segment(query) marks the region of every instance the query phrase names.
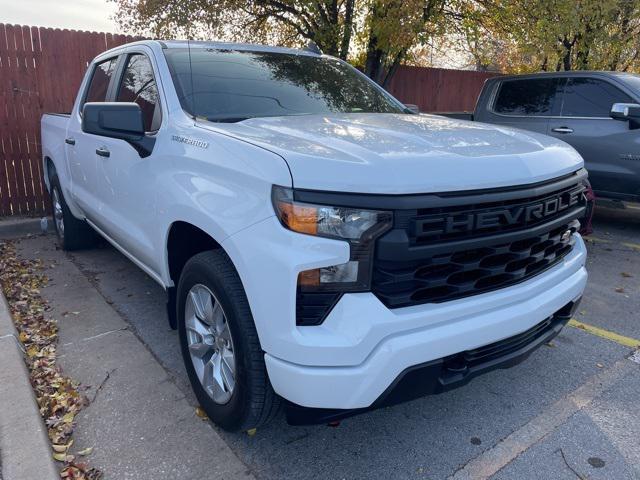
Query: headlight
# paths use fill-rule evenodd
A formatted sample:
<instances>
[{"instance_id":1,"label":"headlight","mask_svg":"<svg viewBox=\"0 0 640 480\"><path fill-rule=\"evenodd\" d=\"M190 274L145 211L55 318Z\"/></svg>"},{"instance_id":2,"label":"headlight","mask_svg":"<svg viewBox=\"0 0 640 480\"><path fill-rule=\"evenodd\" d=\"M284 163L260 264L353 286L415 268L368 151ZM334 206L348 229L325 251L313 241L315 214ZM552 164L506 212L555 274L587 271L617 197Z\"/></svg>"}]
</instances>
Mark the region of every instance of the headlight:
<instances>
[{"instance_id":1,"label":"headlight","mask_svg":"<svg viewBox=\"0 0 640 480\"><path fill-rule=\"evenodd\" d=\"M391 212L345 207L303 203L294 200L294 191L289 188L273 186L272 199L276 214L285 228L300 233L347 241L350 245L350 259L347 263L301 272L298 279L298 287L302 292L321 291L364 291L369 289L374 240L391 227L392 217Z\"/></svg>"},{"instance_id":2,"label":"headlight","mask_svg":"<svg viewBox=\"0 0 640 480\"><path fill-rule=\"evenodd\" d=\"M386 229L390 222L391 215L387 212L330 206L307 204L294 201L292 189L274 186L272 195L275 211L281 222L286 228L300 233L359 242Z\"/></svg>"}]
</instances>

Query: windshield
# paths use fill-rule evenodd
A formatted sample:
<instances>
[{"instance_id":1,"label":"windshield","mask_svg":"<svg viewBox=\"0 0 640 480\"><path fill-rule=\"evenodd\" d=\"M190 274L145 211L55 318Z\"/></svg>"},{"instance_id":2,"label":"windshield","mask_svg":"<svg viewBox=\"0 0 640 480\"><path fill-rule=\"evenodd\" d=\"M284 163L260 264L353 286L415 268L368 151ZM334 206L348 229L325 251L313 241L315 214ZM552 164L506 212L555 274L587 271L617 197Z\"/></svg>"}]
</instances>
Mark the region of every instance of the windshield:
<instances>
[{"instance_id":1,"label":"windshield","mask_svg":"<svg viewBox=\"0 0 640 480\"><path fill-rule=\"evenodd\" d=\"M626 83L629 87L633 89L636 97L640 97L640 75L634 74L624 74L619 77L622 81Z\"/></svg>"},{"instance_id":2,"label":"windshield","mask_svg":"<svg viewBox=\"0 0 640 480\"><path fill-rule=\"evenodd\" d=\"M191 48L191 63L187 48L171 48L164 51L182 107L189 113L213 121L233 122L255 117L313 114L369 112L386 113L405 113L403 106L346 63L336 59L299 54L195 48ZM193 69L193 79L190 74L190 62Z\"/></svg>"}]
</instances>

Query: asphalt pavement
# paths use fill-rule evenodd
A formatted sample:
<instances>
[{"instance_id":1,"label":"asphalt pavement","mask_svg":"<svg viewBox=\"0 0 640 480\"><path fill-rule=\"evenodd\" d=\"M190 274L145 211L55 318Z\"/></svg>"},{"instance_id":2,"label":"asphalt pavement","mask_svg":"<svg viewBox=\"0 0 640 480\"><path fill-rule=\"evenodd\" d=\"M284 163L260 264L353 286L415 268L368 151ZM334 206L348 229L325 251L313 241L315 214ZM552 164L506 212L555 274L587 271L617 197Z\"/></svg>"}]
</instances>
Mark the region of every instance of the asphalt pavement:
<instances>
[{"instance_id":1,"label":"asphalt pavement","mask_svg":"<svg viewBox=\"0 0 640 480\"><path fill-rule=\"evenodd\" d=\"M453 478L640 479L640 364L628 358L633 350L607 337L609 331L633 339L640 339L640 210L597 209L594 234L588 244L590 282L576 317L577 321L600 328L599 335L569 326L548 346L544 346L523 363L511 369L491 372L456 390L347 419L338 426L289 427L282 416L253 435L225 433L209 423L207 433L198 428L192 440L181 426L180 442L171 442L172 453L162 461L183 463L182 478L194 478L202 473L202 468L188 465L199 457L192 454L195 443L200 453L209 436L214 444L221 437L249 473L259 479ZM172 384L180 394L176 398L176 410L186 419L183 400L194 410L197 404L188 384L179 350L177 334L167 326L164 291L113 248L106 246L69 255L56 251L52 235L21 241L21 250L25 256L54 258L70 272L79 270L97 295L91 301L109 306L167 374L153 377ZM154 408L153 398L142 402L124 402L120 408ZM100 465L110 479L110 457L99 457ZM59 288L58 312L63 312L66 299ZM163 404L162 416L173 415L171 402ZM139 478L165 478L138 470ZM68 366L74 372L82 373L83 363ZM117 461L136 462L136 456L129 455ZM113 415L117 405L111 404L105 415ZM91 437L100 449L100 434Z\"/></svg>"}]
</instances>

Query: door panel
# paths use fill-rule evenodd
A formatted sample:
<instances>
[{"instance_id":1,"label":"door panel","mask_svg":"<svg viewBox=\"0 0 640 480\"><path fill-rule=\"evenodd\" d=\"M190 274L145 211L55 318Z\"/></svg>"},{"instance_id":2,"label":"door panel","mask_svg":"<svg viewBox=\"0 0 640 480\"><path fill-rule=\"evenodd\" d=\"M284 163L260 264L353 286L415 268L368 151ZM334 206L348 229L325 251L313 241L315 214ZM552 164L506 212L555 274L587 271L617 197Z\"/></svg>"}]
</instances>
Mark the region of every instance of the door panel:
<instances>
[{"instance_id":1,"label":"door panel","mask_svg":"<svg viewBox=\"0 0 640 480\"><path fill-rule=\"evenodd\" d=\"M159 259L154 251L151 239L156 233L155 218L155 174L153 169L154 155L142 159L134 148L122 139L101 138L100 144L95 146L102 152L108 152L108 156L94 152L97 164L97 172L100 182L98 194L100 198L101 210L96 224L125 250L154 271L158 271L154 265Z\"/></svg>"},{"instance_id":2,"label":"door panel","mask_svg":"<svg viewBox=\"0 0 640 480\"><path fill-rule=\"evenodd\" d=\"M94 154L97 159L97 170L100 183L97 194L100 198L102 210L99 227L131 255L155 272L159 272L161 259L154 250L153 239L159 234L156 222L155 190L156 180L154 166L157 149L144 159L127 141L102 137L100 146L109 152L109 156ZM159 97L152 65L149 57L140 53L132 53L127 56L122 73L122 77L114 89L114 101L136 102L142 109L146 135L154 135L160 126L162 118Z\"/></svg>"},{"instance_id":3,"label":"door panel","mask_svg":"<svg viewBox=\"0 0 640 480\"><path fill-rule=\"evenodd\" d=\"M597 119L563 118L550 121L550 134L572 145L583 156L593 189L602 195L605 191L629 195L640 195L640 161L637 157L640 153L640 130L630 130L627 122L610 119ZM571 129L572 133L557 133L552 130L564 127ZM632 155L635 150L635 159Z\"/></svg>"},{"instance_id":4,"label":"door panel","mask_svg":"<svg viewBox=\"0 0 640 480\"><path fill-rule=\"evenodd\" d=\"M96 194L99 181L97 177L95 151L97 143L100 141L100 137L82 132L80 115L75 113L70 116L67 137L70 143L65 143L71 181L71 193L73 198L87 216L96 215L99 209L99 202ZM116 67L117 57L99 63L95 66L82 103L89 102L102 102L106 100L106 96Z\"/></svg>"}]
</instances>

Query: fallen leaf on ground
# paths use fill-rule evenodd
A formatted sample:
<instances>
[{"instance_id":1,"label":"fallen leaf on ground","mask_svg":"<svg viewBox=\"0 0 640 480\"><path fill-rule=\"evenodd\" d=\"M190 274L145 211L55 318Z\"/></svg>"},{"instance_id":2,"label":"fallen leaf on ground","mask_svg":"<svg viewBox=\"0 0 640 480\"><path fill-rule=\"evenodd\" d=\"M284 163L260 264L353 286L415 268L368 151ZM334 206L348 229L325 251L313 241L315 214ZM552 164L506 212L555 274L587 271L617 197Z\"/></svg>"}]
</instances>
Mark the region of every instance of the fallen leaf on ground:
<instances>
[{"instance_id":1,"label":"fallen leaf on ground","mask_svg":"<svg viewBox=\"0 0 640 480\"><path fill-rule=\"evenodd\" d=\"M196 411L196 415L202 419L208 419L208 416L205 411L201 407L197 407L195 413Z\"/></svg>"},{"instance_id":2,"label":"fallen leaf on ground","mask_svg":"<svg viewBox=\"0 0 640 480\"><path fill-rule=\"evenodd\" d=\"M68 444L64 445L58 444L52 444L52 446L53 450L57 453L65 453L70 448L73 443L72 439Z\"/></svg>"},{"instance_id":3,"label":"fallen leaf on ground","mask_svg":"<svg viewBox=\"0 0 640 480\"><path fill-rule=\"evenodd\" d=\"M65 463L60 473L61 478L73 480L98 480L103 477L101 471L82 464L74 464L75 457L67 453L72 444L73 422L75 416L88 402L86 396L80 393L78 384L63 374L57 362L58 327L56 321L44 313L51 311L50 307L40 294L41 288L47 286L48 278L41 273L44 267L41 261L21 259L17 256L15 242L10 241L0 242L0 284L7 300L18 335L19 341L23 344L26 353L25 362L27 366L40 413L45 422L55 459ZM81 312L72 312L77 315Z\"/></svg>"},{"instance_id":4,"label":"fallen leaf on ground","mask_svg":"<svg viewBox=\"0 0 640 480\"><path fill-rule=\"evenodd\" d=\"M93 451L93 447L88 447L76 453L79 455L83 456L90 455Z\"/></svg>"},{"instance_id":5,"label":"fallen leaf on ground","mask_svg":"<svg viewBox=\"0 0 640 480\"><path fill-rule=\"evenodd\" d=\"M54 453L53 458L58 461L63 462L71 462L76 458L72 455L68 455L65 453Z\"/></svg>"}]
</instances>

